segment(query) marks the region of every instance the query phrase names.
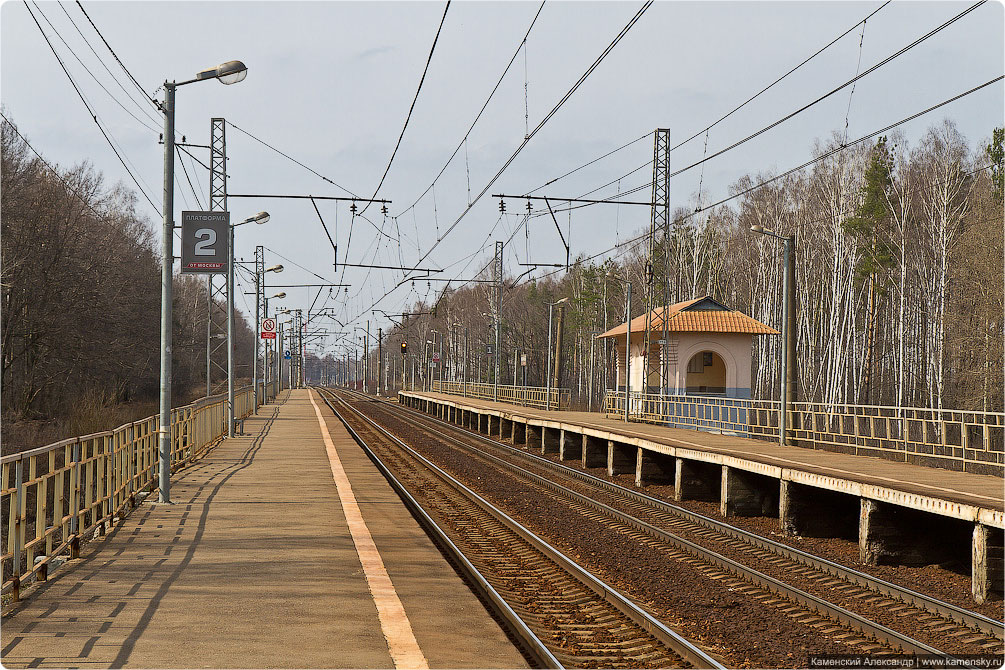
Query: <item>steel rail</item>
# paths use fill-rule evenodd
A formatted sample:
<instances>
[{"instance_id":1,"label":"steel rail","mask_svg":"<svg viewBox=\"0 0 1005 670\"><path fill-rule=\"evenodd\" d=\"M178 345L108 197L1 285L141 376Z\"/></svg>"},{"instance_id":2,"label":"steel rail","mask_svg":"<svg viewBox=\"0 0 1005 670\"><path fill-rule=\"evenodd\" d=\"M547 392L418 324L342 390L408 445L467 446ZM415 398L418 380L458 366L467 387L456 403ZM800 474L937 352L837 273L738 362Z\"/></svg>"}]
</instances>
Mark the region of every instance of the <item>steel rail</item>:
<instances>
[{"instance_id":1,"label":"steel rail","mask_svg":"<svg viewBox=\"0 0 1005 670\"><path fill-rule=\"evenodd\" d=\"M442 548L474 586L478 592L491 606L495 613L509 624L514 634L524 646L527 652L540 667L560 669L564 667L487 580L399 481L369 447L335 407L332 401L322 391L319 395L345 427L353 439L364 451L399 496L416 519L437 544Z\"/></svg>"},{"instance_id":2,"label":"steel rail","mask_svg":"<svg viewBox=\"0 0 1005 670\"><path fill-rule=\"evenodd\" d=\"M758 586L840 622L877 639L899 647L906 652L935 655L950 661L953 656L814 595L804 591L679 536L651 525L637 518L568 488L510 462L444 435L440 433L440 439L447 439L463 449L493 462L502 468L530 480L547 489L589 507L703 560ZM494 446L499 444L494 441L488 441Z\"/></svg>"},{"instance_id":3,"label":"steel rail","mask_svg":"<svg viewBox=\"0 0 1005 670\"><path fill-rule=\"evenodd\" d=\"M461 433L498 448L502 448L554 471L650 506L662 511L681 517L715 531L742 541L757 548L766 550L876 592L899 600L1001 639L1005 639L1005 623L846 566L697 513L680 506L664 501L525 451L455 425L440 421ZM389 401L384 401L418 416L433 420L426 413Z\"/></svg>"},{"instance_id":4,"label":"steel rail","mask_svg":"<svg viewBox=\"0 0 1005 670\"><path fill-rule=\"evenodd\" d=\"M613 588L583 568L546 542L417 452L387 430L343 400L338 401L425 466L515 533L547 556L577 580L695 667L724 669L725 667L701 649L674 631Z\"/></svg>"}]
</instances>

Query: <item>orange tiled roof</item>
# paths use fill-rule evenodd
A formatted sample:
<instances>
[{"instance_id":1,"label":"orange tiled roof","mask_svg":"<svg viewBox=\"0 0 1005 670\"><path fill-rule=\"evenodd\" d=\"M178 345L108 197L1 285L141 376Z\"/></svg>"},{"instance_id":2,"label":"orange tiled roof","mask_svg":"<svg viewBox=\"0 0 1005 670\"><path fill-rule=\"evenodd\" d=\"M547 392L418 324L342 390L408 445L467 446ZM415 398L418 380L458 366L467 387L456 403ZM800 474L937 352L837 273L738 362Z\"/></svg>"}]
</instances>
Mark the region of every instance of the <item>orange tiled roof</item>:
<instances>
[{"instance_id":1,"label":"orange tiled roof","mask_svg":"<svg viewBox=\"0 0 1005 670\"><path fill-rule=\"evenodd\" d=\"M709 332L759 334L780 334L778 331L737 310L730 310L707 296L667 306L667 332ZM662 308L652 311L650 331L663 331ZM645 331L646 314L631 319L631 329L632 333ZM625 336L627 326L623 323L602 334L597 338Z\"/></svg>"}]
</instances>

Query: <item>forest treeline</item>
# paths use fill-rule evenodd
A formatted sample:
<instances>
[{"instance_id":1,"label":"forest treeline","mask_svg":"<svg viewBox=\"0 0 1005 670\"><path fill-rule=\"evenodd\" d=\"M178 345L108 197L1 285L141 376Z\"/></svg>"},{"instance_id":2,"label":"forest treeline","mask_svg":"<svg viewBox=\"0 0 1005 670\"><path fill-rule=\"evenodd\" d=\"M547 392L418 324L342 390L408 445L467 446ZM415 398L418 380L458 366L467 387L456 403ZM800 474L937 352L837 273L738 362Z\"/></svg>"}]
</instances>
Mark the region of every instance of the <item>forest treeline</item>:
<instances>
[{"instance_id":1,"label":"forest treeline","mask_svg":"<svg viewBox=\"0 0 1005 670\"><path fill-rule=\"evenodd\" d=\"M87 162L71 168L49 167L31 149L12 124L2 121L2 182L0 188L0 282L2 286L2 433L4 454L73 435L105 429L156 413L159 385L160 347L160 271L159 237L149 219L138 211L136 194L120 184L110 186ZM210 312L204 276L174 276L173 325L173 390L175 407L205 394L207 320ZM237 360L250 362L254 336L250 326L238 315ZM226 368L226 347L221 345L213 357L216 363ZM227 307L216 301L214 323L221 323ZM214 373L215 392L225 376L218 367ZM248 371L238 367L238 377L251 377Z\"/></svg>"},{"instance_id":2,"label":"forest treeline","mask_svg":"<svg viewBox=\"0 0 1005 670\"><path fill-rule=\"evenodd\" d=\"M736 199L712 208L696 197L673 211L668 231L659 231L653 265L659 304L666 289L669 304L706 294L780 330L782 319L783 250L780 241L749 231L755 223L796 240L798 398L813 401L1003 411L1004 269L1003 239L1003 132L999 128L973 148L949 119L931 127L913 147L899 134L881 138L874 144L843 148L839 136L816 144L814 165L787 175L749 174L731 186ZM513 384L513 351L528 354L528 385L543 385L548 339L548 304L566 296L559 374L561 386L572 388L574 402L584 407L592 387L595 409L614 371L610 344L592 337L625 320L625 288L617 276L633 283L632 316L643 315L648 244L644 229L637 240L603 263L580 259L569 272L504 288L502 306L501 383ZM401 383L400 342L404 336L415 359L417 381L443 337L446 378L459 378L466 328L469 340L469 379L491 380L486 346L492 341L492 289L490 284L469 284L416 302L407 318L388 332L384 352ZM778 398L780 337L758 337L754 344L753 398ZM490 278L488 262L480 277ZM375 370L377 349L370 352Z\"/></svg>"}]
</instances>

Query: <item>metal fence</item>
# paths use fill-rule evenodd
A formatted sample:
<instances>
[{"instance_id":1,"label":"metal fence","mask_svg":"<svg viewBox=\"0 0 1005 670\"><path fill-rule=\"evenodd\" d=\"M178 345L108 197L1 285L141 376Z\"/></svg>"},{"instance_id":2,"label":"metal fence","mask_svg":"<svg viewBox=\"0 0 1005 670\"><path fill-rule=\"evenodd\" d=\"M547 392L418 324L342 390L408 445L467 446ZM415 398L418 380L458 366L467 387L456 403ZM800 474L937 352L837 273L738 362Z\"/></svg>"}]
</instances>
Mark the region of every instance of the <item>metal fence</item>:
<instances>
[{"instance_id":1,"label":"metal fence","mask_svg":"<svg viewBox=\"0 0 1005 670\"><path fill-rule=\"evenodd\" d=\"M77 557L81 539L90 533L105 534L105 525L134 507L138 492L156 489L157 479L159 414L106 431L68 439L46 446L3 457L0 461L0 514L6 523L3 535L6 539L2 561L3 577L2 592L18 600L21 586L33 579L46 581L50 562L65 553L71 559ZM205 398L171 411L171 472L186 466L226 433L226 393ZM235 417L243 418L252 413L252 387L248 386L235 392ZM259 392L266 402L275 395L273 385L259 384Z\"/></svg>"},{"instance_id":2,"label":"metal fence","mask_svg":"<svg viewBox=\"0 0 1005 670\"><path fill-rule=\"evenodd\" d=\"M789 417L790 441L795 445L841 452L876 456L931 466L1001 476L1005 471L1005 413L903 407L796 402ZM726 433L767 440L778 440L779 402L706 396L667 396L632 393L628 420L667 425L673 427ZM625 392L606 391L604 407L606 414L622 418L625 414Z\"/></svg>"},{"instance_id":3,"label":"metal fence","mask_svg":"<svg viewBox=\"0 0 1005 670\"><path fill-rule=\"evenodd\" d=\"M525 406L540 408L549 407L556 410L564 410L569 408L571 400L571 389L555 388L550 389L550 403L546 403L549 394L549 390L543 387L534 387L503 385L498 385L498 401ZM436 392L480 399L493 400L496 386L489 384L451 382L432 380L432 392Z\"/></svg>"}]
</instances>

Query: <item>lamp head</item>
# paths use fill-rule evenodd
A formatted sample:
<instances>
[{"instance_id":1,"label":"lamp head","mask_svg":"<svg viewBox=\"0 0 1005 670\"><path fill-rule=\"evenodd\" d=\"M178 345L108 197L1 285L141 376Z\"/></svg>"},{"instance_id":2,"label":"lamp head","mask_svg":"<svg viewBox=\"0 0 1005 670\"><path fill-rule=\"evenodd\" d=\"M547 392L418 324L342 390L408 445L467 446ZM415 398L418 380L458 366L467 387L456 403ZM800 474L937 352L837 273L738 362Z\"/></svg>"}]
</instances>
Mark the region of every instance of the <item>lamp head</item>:
<instances>
[{"instance_id":1,"label":"lamp head","mask_svg":"<svg viewBox=\"0 0 1005 670\"><path fill-rule=\"evenodd\" d=\"M282 264L278 264L265 269L265 272L274 272L278 273L283 271L284 267Z\"/></svg>"},{"instance_id":2,"label":"lamp head","mask_svg":"<svg viewBox=\"0 0 1005 670\"><path fill-rule=\"evenodd\" d=\"M750 229L753 232L762 234L766 231L765 230L763 226L759 224L756 224L750 227Z\"/></svg>"},{"instance_id":3,"label":"lamp head","mask_svg":"<svg viewBox=\"0 0 1005 670\"><path fill-rule=\"evenodd\" d=\"M272 298L277 298L281 299L286 297L286 293L284 292L280 292L272 296Z\"/></svg>"},{"instance_id":4,"label":"lamp head","mask_svg":"<svg viewBox=\"0 0 1005 670\"><path fill-rule=\"evenodd\" d=\"M199 72L196 76L196 80L202 80L216 78L222 83L227 85L237 83L243 80L247 74L247 67L240 61L235 60L223 63L213 68L209 68Z\"/></svg>"},{"instance_id":5,"label":"lamp head","mask_svg":"<svg viewBox=\"0 0 1005 670\"><path fill-rule=\"evenodd\" d=\"M554 303L556 304L556 305L565 303L568 301L568 297L564 297Z\"/></svg>"},{"instance_id":6,"label":"lamp head","mask_svg":"<svg viewBox=\"0 0 1005 670\"><path fill-rule=\"evenodd\" d=\"M256 223L261 224L267 223L270 219L270 215L267 212L263 211L255 215L253 219Z\"/></svg>"}]
</instances>

